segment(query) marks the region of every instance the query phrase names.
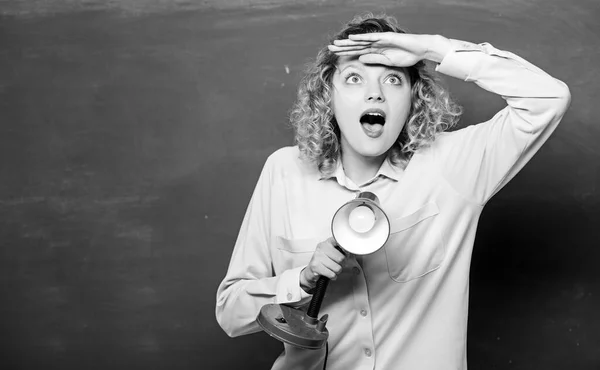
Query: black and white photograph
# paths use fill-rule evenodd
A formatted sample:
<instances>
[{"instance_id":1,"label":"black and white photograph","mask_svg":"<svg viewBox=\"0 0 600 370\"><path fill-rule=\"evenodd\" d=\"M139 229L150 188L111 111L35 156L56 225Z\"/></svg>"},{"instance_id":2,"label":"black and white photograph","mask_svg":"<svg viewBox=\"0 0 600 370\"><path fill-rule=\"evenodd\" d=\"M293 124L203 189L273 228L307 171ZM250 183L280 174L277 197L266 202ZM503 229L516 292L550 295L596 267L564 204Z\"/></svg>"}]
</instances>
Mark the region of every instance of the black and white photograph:
<instances>
[{"instance_id":1,"label":"black and white photograph","mask_svg":"<svg viewBox=\"0 0 600 370\"><path fill-rule=\"evenodd\" d=\"M231 370L600 370L600 105L595 100L600 90L600 1L587 0L0 0L0 368L8 370Z\"/></svg>"}]
</instances>

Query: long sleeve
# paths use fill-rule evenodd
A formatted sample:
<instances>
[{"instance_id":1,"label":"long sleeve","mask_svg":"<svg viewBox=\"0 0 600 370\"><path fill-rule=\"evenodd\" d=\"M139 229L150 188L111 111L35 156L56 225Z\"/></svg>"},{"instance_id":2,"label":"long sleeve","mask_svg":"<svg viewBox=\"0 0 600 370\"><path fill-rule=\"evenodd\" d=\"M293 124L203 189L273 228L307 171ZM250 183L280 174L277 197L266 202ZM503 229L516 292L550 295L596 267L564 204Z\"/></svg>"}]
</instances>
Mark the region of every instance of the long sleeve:
<instances>
[{"instance_id":1,"label":"long sleeve","mask_svg":"<svg viewBox=\"0 0 600 370\"><path fill-rule=\"evenodd\" d=\"M479 204L484 204L521 170L553 132L565 113L570 103L570 92L566 85L523 59L509 52L498 50L486 43L478 45L461 41L451 40L454 50L448 53L436 69L439 72L467 81L471 81L486 90L499 95L507 101L507 106L488 121L446 134L441 136L439 150L436 154L446 180L463 196Z\"/></svg>"},{"instance_id":2,"label":"long sleeve","mask_svg":"<svg viewBox=\"0 0 600 370\"><path fill-rule=\"evenodd\" d=\"M216 317L219 324L228 335L232 337L257 332L260 328L255 321L262 306L269 303L297 305L305 302L310 296L302 290L299 284L299 274L303 267L287 270L274 277L272 262L271 249L272 239L270 229L272 211L271 207L276 205L272 199L271 158L265 163L246 212L234 248L227 273L218 288L216 302Z\"/></svg>"}]
</instances>

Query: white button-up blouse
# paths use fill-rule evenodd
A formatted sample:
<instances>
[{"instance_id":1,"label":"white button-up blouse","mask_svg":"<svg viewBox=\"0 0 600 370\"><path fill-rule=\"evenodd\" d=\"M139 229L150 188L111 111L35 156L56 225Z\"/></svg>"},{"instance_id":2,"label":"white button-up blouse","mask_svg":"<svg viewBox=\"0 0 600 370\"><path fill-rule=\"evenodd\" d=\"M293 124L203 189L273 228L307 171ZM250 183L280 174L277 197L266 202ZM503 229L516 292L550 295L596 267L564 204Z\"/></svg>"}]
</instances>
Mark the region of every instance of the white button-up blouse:
<instances>
[{"instance_id":1,"label":"white button-up blouse","mask_svg":"<svg viewBox=\"0 0 600 370\"><path fill-rule=\"evenodd\" d=\"M390 220L391 234L383 248L369 256L349 256L338 279L329 284L319 315L328 314L329 346L327 370L367 369L450 370L466 369L466 341L470 262L477 224L484 205L497 192L528 162L557 126L570 103L570 93L566 85L514 54L498 50L486 43L478 45L451 39L454 48L435 69L439 72L473 83L506 99L507 106L488 121L439 135L430 146L415 153L405 168L393 166L386 160L374 178L363 184L355 184L345 175L341 164L332 176L323 177L315 166L300 161L298 147L285 147L275 152L267 159L244 217L226 275L217 290L216 311L217 321L229 336L249 334L261 330L255 320L262 306L271 303L305 306L311 297L299 287L299 273L308 263L318 243L331 236L331 220L337 209L361 191L370 191L377 195ZM273 365L273 369L297 370L322 369L326 350L299 349L286 344L284 351Z\"/></svg>"}]
</instances>

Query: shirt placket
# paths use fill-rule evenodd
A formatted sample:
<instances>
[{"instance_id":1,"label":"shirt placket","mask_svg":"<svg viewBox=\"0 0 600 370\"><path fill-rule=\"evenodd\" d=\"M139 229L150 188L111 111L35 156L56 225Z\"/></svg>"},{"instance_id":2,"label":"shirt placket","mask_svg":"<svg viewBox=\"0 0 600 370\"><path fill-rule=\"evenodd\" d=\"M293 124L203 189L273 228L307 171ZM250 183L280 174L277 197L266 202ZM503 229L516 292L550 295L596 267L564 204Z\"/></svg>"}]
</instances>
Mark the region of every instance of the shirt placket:
<instances>
[{"instance_id":1,"label":"shirt placket","mask_svg":"<svg viewBox=\"0 0 600 370\"><path fill-rule=\"evenodd\" d=\"M367 284L363 270L357 260L362 257L357 257L353 259L352 269L353 279L354 316L356 315L355 325L358 335L355 346L350 352L357 353L358 362L354 368L357 369L374 369L375 363L375 351L373 325L371 318L371 309L368 298Z\"/></svg>"},{"instance_id":2,"label":"shirt placket","mask_svg":"<svg viewBox=\"0 0 600 370\"><path fill-rule=\"evenodd\" d=\"M357 335L354 346L349 352L355 354L355 363L352 364L352 369L363 370L371 370L375 368L375 347L374 332L370 304L369 304L367 284L363 269L357 260L363 258L360 256L356 256L351 259L350 265L353 277L353 301L354 305L352 314L356 317L353 330ZM347 190L353 192L355 196L364 191L369 191L381 176L378 174L373 178L359 186L346 176L342 169L337 175L337 183Z\"/></svg>"}]
</instances>

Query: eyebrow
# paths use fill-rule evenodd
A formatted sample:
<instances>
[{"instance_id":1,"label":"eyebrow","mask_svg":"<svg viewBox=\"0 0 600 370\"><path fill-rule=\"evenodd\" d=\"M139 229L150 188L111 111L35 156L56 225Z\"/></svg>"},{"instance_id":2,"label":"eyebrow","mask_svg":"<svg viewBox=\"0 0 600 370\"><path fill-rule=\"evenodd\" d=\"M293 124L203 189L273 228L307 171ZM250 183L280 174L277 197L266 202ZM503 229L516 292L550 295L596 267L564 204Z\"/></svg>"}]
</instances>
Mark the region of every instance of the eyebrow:
<instances>
[{"instance_id":1,"label":"eyebrow","mask_svg":"<svg viewBox=\"0 0 600 370\"><path fill-rule=\"evenodd\" d=\"M346 65L341 69L338 68L340 72L342 72L348 68L353 67L357 68L358 69L364 70L364 65L355 61L351 61L344 64Z\"/></svg>"}]
</instances>

